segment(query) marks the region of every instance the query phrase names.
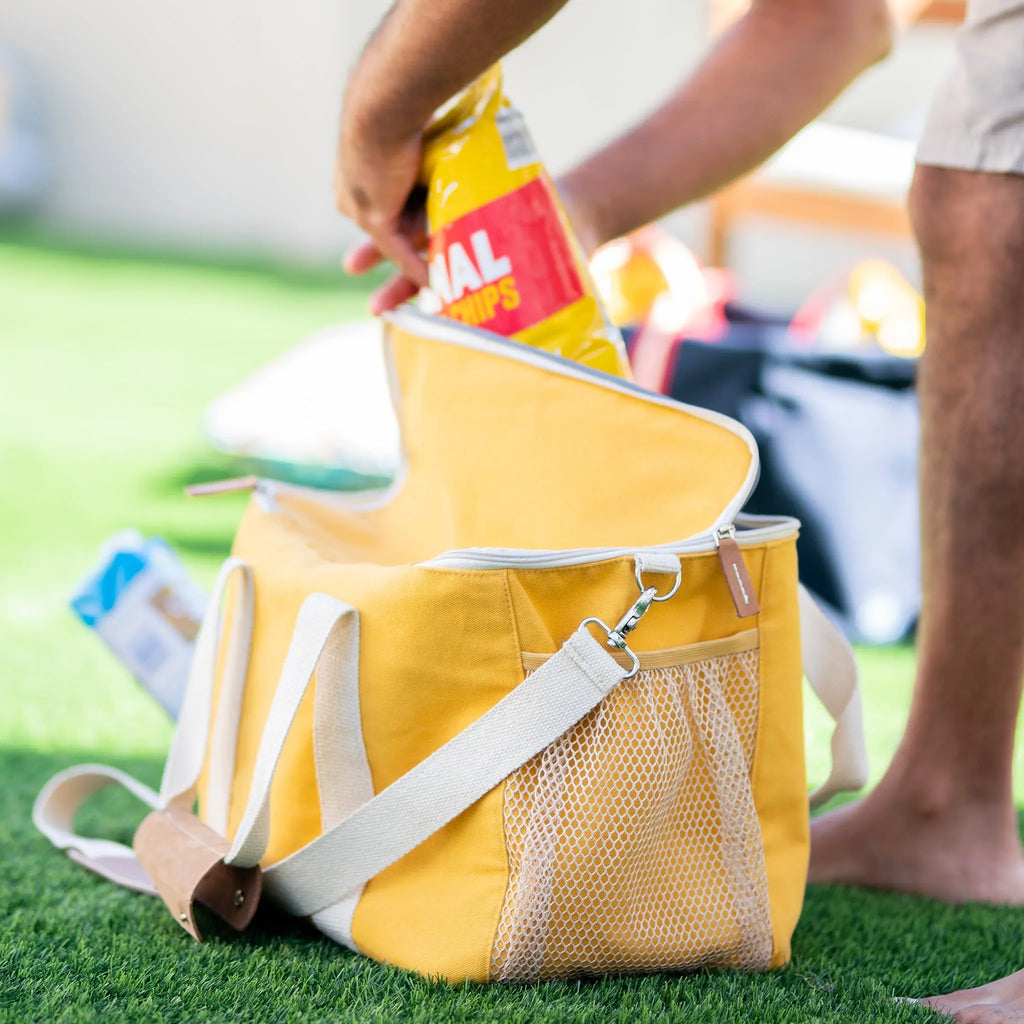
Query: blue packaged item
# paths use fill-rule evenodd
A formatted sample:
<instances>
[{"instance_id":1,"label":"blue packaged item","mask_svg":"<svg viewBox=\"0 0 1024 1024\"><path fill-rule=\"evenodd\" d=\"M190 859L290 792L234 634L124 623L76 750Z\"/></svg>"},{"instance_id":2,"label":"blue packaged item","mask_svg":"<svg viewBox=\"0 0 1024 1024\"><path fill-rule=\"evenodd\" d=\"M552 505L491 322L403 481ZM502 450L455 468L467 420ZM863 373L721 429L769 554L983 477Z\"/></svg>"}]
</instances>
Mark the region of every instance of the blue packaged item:
<instances>
[{"instance_id":1,"label":"blue packaged item","mask_svg":"<svg viewBox=\"0 0 1024 1024\"><path fill-rule=\"evenodd\" d=\"M71 608L83 623L95 631L132 674L173 718L177 717L187 681L196 636L206 605L206 597L172 549L160 538L144 539L136 530L125 530L113 536L102 548L99 563L71 598Z\"/></svg>"}]
</instances>

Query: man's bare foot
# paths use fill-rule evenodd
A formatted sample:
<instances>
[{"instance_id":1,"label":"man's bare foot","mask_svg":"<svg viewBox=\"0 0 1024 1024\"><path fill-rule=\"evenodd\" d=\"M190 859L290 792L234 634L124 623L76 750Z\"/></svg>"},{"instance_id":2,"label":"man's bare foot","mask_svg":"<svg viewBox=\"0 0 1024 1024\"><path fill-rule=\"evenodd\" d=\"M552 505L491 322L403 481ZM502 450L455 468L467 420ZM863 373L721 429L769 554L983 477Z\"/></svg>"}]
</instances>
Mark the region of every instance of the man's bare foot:
<instances>
[{"instance_id":1,"label":"man's bare foot","mask_svg":"<svg viewBox=\"0 0 1024 1024\"><path fill-rule=\"evenodd\" d=\"M1024 1021L1024 970L989 984L944 995L917 1000L918 1004L949 1016L963 1024L1006 1024Z\"/></svg>"},{"instance_id":2,"label":"man's bare foot","mask_svg":"<svg viewBox=\"0 0 1024 1024\"><path fill-rule=\"evenodd\" d=\"M928 896L952 903L978 902L1024 905L1024 860L1014 806L992 806L976 799L959 803L905 798L908 787L895 785L886 777L867 797L811 821L811 853L809 879L810 883L843 884Z\"/></svg>"}]
</instances>

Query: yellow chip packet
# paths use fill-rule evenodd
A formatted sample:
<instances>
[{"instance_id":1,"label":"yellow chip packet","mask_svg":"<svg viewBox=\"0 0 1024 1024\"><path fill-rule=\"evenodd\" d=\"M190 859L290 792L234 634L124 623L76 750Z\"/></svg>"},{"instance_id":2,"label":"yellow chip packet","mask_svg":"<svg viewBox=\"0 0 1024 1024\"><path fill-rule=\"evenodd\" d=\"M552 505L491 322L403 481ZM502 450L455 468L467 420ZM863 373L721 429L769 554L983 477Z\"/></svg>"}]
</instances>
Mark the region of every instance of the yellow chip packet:
<instances>
[{"instance_id":1,"label":"yellow chip packet","mask_svg":"<svg viewBox=\"0 0 1024 1024\"><path fill-rule=\"evenodd\" d=\"M430 287L440 305L440 314L629 379L629 363L622 337L604 312L583 254L552 183L537 154L521 114L503 94L500 65L495 65L440 110L424 133L421 182L427 189L426 205L429 233Z\"/></svg>"}]
</instances>

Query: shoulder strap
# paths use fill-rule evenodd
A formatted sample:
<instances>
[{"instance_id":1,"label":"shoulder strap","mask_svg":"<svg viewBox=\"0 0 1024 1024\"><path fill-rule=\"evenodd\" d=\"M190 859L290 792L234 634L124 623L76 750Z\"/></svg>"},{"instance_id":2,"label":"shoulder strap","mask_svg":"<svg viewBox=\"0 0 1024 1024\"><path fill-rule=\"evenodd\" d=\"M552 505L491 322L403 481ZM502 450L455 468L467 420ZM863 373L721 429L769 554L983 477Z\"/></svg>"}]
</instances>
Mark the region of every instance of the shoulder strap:
<instances>
[{"instance_id":1,"label":"shoulder strap","mask_svg":"<svg viewBox=\"0 0 1024 1024\"><path fill-rule=\"evenodd\" d=\"M626 672L583 627L573 634L553 657L480 718L377 795L358 807L322 836L265 872L265 885L288 910L307 916L335 903L419 845L579 721L621 681ZM311 666L290 652L271 713L257 759L253 788L243 821L226 862L245 867L257 863L264 853L270 784L287 729L310 681ZM308 647L298 631L292 650Z\"/></svg>"},{"instance_id":2,"label":"shoulder strap","mask_svg":"<svg viewBox=\"0 0 1024 1024\"><path fill-rule=\"evenodd\" d=\"M810 794L811 808L817 808L839 792L861 789L868 780L868 766L857 665L852 649L845 638L832 623L804 586L799 586L803 667L809 684L835 722L831 743L832 766L828 778Z\"/></svg>"},{"instance_id":3,"label":"shoulder strap","mask_svg":"<svg viewBox=\"0 0 1024 1024\"><path fill-rule=\"evenodd\" d=\"M71 858L90 870L123 887L151 895L157 894L149 875L138 863L134 851L129 847L117 842L80 836L74 832L74 817L81 804L96 792L111 785L120 785L153 809L160 803L157 793L129 775L116 769L98 764L86 764L70 768L52 777L43 788L34 804L32 818L34 824L57 848L65 850Z\"/></svg>"},{"instance_id":4,"label":"shoulder strap","mask_svg":"<svg viewBox=\"0 0 1024 1024\"><path fill-rule=\"evenodd\" d=\"M194 787L206 759L218 651L222 632L222 603L230 581L237 573L240 583L210 759L210 808L224 822L210 820L211 827L222 833L226 824L227 796L252 629L252 571L244 561L231 557L223 563L212 590L204 619L197 638L186 694L165 769L159 794L123 771L91 763L70 768L53 777L40 792L33 807L33 823L52 843L86 868L126 888L157 896L156 887L130 847L112 841L82 837L73 831L74 817L79 807L96 792L110 785L120 785L153 809L162 808Z\"/></svg>"}]
</instances>

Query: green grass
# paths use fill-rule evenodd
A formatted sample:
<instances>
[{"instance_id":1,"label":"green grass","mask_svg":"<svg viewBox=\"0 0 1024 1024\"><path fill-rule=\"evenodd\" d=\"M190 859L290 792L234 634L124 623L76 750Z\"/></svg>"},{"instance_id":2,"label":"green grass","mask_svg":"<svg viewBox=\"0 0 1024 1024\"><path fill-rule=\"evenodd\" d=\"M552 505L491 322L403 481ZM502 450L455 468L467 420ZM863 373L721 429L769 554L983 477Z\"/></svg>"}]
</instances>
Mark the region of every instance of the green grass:
<instances>
[{"instance_id":1,"label":"green grass","mask_svg":"<svg viewBox=\"0 0 1024 1024\"><path fill-rule=\"evenodd\" d=\"M156 784L171 730L159 711L66 609L66 597L107 535L128 524L169 538L205 582L227 550L242 504L234 496L190 502L181 495L182 484L231 470L204 447L197 424L210 398L308 332L361 311L365 292L320 278L284 277L253 267L220 268L0 243L0 985L0 1021L502 1021L661 1021L895 1022L927 1019L916 1009L891 1003L892 994L923 994L981 981L1019 967L1024 949L1024 913L980 907L954 909L926 900L837 889L810 890L791 968L762 977L728 973L520 987L447 987L348 954L305 926L261 910L251 931L239 937L204 917L207 943L191 944L157 901L116 889L81 870L34 832L28 817L35 794L53 772L81 760L103 760ZM912 650L861 652L875 774L884 766L902 729L913 667ZM139 815L130 801L106 794L83 812L81 826L127 840ZM812 772L820 776L824 762L823 720L812 716Z\"/></svg>"}]
</instances>

